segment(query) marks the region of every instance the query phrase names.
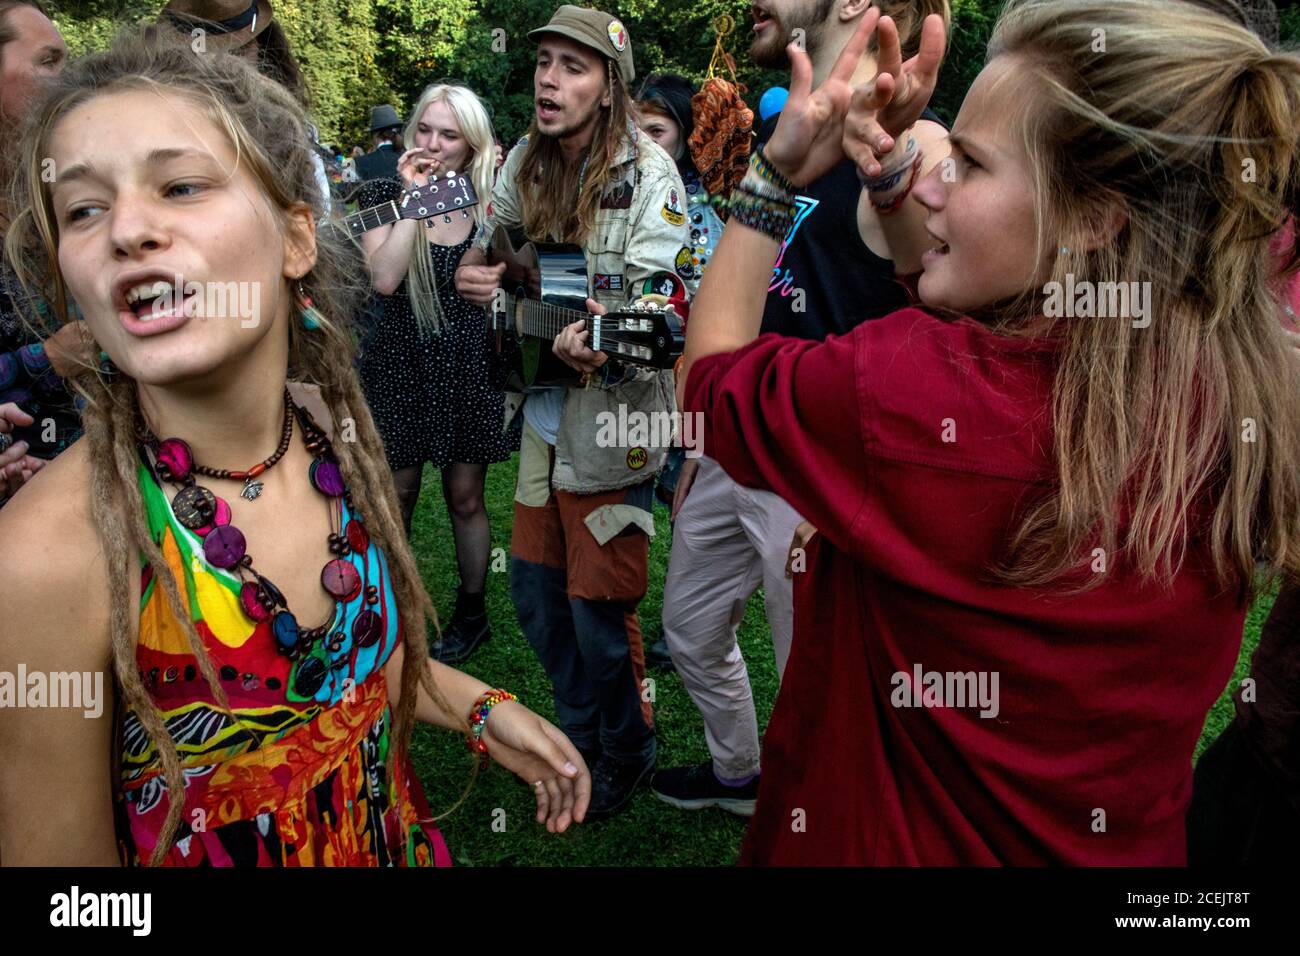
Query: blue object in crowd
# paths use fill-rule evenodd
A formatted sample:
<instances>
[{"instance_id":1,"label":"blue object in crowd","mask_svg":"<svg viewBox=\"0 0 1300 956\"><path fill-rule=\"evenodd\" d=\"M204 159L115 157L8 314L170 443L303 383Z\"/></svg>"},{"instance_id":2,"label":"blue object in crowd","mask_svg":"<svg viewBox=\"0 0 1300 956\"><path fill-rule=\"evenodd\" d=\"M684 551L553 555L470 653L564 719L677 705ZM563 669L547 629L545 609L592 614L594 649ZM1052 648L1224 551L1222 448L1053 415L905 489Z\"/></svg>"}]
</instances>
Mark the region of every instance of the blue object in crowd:
<instances>
[{"instance_id":1,"label":"blue object in crowd","mask_svg":"<svg viewBox=\"0 0 1300 956\"><path fill-rule=\"evenodd\" d=\"M779 87L774 87L767 90L760 99L759 110L761 121L765 122L771 117L782 111L788 95L788 89Z\"/></svg>"}]
</instances>

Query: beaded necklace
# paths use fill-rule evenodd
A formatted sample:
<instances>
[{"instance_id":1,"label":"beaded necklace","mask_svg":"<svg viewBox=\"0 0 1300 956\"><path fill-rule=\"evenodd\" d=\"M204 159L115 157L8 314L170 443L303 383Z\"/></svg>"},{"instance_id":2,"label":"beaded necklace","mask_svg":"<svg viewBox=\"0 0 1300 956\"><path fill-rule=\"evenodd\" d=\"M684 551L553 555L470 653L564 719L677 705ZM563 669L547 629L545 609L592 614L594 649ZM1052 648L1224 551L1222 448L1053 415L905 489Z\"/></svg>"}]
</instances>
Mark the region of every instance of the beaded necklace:
<instances>
[{"instance_id":1,"label":"beaded necklace","mask_svg":"<svg viewBox=\"0 0 1300 956\"><path fill-rule=\"evenodd\" d=\"M286 388L287 432L291 439L295 415L298 420L307 450L314 455L307 474L314 488L324 496L346 504L351 517L343 528L337 528L335 508L331 509L331 531L327 542L334 557L321 568L321 586L337 603L325 624L303 629L278 588L255 569L242 532L232 524L229 504L198 483L191 447L181 438L158 439L142 424L147 444L155 454L154 474L179 489L170 502L177 521L202 539L204 555L210 564L240 577L239 603L245 616L254 623L269 622L278 652L296 663L289 678L293 692L305 699L312 698L327 679L329 670L348 663L330 659L341 651L347 636L335 627L341 621L343 607L364 593L366 606L352 621L351 634L355 648L367 648L379 642L384 632L383 618L371 608L379 602L378 589L346 558L354 552L364 555L371 541L361 516L354 511L329 439L305 408L295 405Z\"/></svg>"}]
</instances>

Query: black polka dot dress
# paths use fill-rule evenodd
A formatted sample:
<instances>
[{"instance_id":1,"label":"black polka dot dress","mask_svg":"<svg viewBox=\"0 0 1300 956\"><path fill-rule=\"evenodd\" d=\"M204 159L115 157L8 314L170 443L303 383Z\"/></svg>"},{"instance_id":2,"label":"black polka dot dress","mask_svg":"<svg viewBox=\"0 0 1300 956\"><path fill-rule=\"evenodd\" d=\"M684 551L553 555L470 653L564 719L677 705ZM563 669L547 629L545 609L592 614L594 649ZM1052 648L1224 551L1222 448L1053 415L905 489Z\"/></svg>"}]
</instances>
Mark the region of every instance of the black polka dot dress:
<instances>
[{"instance_id":1,"label":"black polka dot dress","mask_svg":"<svg viewBox=\"0 0 1300 956\"><path fill-rule=\"evenodd\" d=\"M393 470L428 462L438 469L455 462L487 464L507 459L519 446L519 427L503 432L504 397L488 383L489 346L483 310L455 293L454 271L472 243L476 230L457 246L426 244L433 261L443 322L440 332L430 336L421 329L411 307L405 280L392 295L376 297L381 307L371 319L358 361L358 371ZM374 180L360 187L357 207L369 208L399 197L403 188L398 180Z\"/></svg>"}]
</instances>

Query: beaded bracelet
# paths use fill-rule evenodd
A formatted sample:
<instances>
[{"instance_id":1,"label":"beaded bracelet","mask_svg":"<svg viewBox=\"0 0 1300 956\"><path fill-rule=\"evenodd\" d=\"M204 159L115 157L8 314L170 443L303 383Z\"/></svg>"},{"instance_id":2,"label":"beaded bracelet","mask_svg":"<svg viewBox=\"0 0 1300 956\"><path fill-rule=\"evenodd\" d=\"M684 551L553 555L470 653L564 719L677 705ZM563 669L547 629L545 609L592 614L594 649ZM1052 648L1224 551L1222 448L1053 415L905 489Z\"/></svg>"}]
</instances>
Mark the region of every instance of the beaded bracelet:
<instances>
[{"instance_id":1,"label":"beaded bracelet","mask_svg":"<svg viewBox=\"0 0 1300 956\"><path fill-rule=\"evenodd\" d=\"M795 208L793 200L763 194L747 188L743 182L732 191L731 203L740 202L745 202L779 211L789 211L792 215Z\"/></svg>"},{"instance_id":2,"label":"beaded bracelet","mask_svg":"<svg viewBox=\"0 0 1300 956\"><path fill-rule=\"evenodd\" d=\"M470 732L467 736L467 746L471 753L477 753L480 758L480 770L486 770L489 762L489 754L486 746L481 739L486 720L492 708L505 700L518 701L518 697L502 689L495 689L486 692L479 697L471 709L469 717Z\"/></svg>"},{"instance_id":3,"label":"beaded bracelet","mask_svg":"<svg viewBox=\"0 0 1300 956\"><path fill-rule=\"evenodd\" d=\"M793 198L781 198L763 194L751 189L743 182L733 189L731 196L725 204L728 211L740 206L760 208L781 214L787 214L793 217L796 207Z\"/></svg>"},{"instance_id":4,"label":"beaded bracelet","mask_svg":"<svg viewBox=\"0 0 1300 956\"><path fill-rule=\"evenodd\" d=\"M794 207L787 205L770 202L736 189L728 206L731 220L763 233L778 242L783 242L794 222Z\"/></svg>"},{"instance_id":5,"label":"beaded bracelet","mask_svg":"<svg viewBox=\"0 0 1300 956\"><path fill-rule=\"evenodd\" d=\"M768 180L764 179L751 169L734 188L762 198L789 205L794 205L796 198L795 194Z\"/></svg>"},{"instance_id":6,"label":"beaded bracelet","mask_svg":"<svg viewBox=\"0 0 1300 956\"><path fill-rule=\"evenodd\" d=\"M750 155L750 170L764 180L772 183L783 192L793 194L797 192L797 187L783 174L772 165L765 155L765 147L761 147Z\"/></svg>"}]
</instances>

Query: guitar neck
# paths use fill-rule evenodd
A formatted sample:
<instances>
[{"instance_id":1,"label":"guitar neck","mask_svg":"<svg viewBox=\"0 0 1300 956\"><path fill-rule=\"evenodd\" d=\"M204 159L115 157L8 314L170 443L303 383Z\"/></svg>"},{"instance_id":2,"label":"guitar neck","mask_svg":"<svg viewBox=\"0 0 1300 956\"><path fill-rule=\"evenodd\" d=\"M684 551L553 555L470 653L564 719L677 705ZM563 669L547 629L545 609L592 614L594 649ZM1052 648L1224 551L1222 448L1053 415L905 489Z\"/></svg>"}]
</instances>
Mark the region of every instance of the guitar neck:
<instances>
[{"instance_id":1,"label":"guitar neck","mask_svg":"<svg viewBox=\"0 0 1300 956\"><path fill-rule=\"evenodd\" d=\"M469 183L462 177L454 182L448 178L441 186L432 183L418 188L409 188L390 201L351 214L334 223L334 227L339 233L353 237L359 236L367 231L405 219L424 221L440 215L446 217L457 212L468 218L470 208L478 204L478 199Z\"/></svg>"},{"instance_id":2,"label":"guitar neck","mask_svg":"<svg viewBox=\"0 0 1300 956\"><path fill-rule=\"evenodd\" d=\"M537 300L506 295L506 314L513 316L517 311L521 311L523 333L531 337L553 339L570 324L580 320L588 321L588 329L600 323L600 317L591 315L588 311L553 305ZM614 322L607 325L612 327Z\"/></svg>"},{"instance_id":3,"label":"guitar neck","mask_svg":"<svg viewBox=\"0 0 1300 956\"><path fill-rule=\"evenodd\" d=\"M343 218L338 227L350 235L359 235L365 232L397 221L402 218L395 200L388 203L359 211Z\"/></svg>"},{"instance_id":4,"label":"guitar neck","mask_svg":"<svg viewBox=\"0 0 1300 956\"><path fill-rule=\"evenodd\" d=\"M656 352L640 339L651 332L649 317L631 317L626 313L604 316L592 315L585 310L559 306L532 299L505 294L505 311L492 311L492 327L498 330L515 330L530 338L552 341L563 329L577 321L585 321L589 334L587 345L594 350L606 352L610 357L636 365L658 369L663 368L656 359Z\"/></svg>"}]
</instances>

